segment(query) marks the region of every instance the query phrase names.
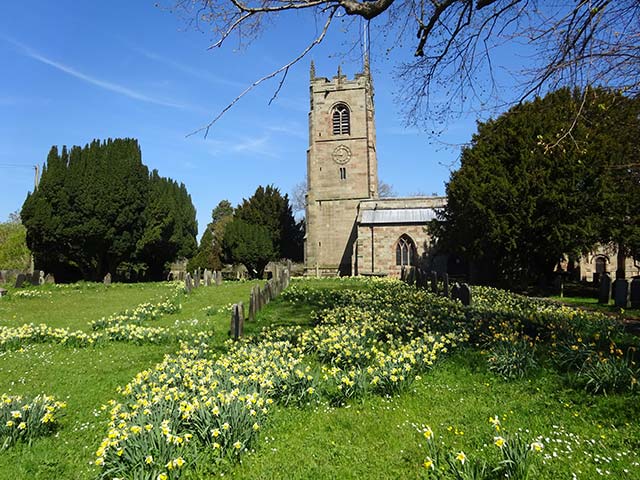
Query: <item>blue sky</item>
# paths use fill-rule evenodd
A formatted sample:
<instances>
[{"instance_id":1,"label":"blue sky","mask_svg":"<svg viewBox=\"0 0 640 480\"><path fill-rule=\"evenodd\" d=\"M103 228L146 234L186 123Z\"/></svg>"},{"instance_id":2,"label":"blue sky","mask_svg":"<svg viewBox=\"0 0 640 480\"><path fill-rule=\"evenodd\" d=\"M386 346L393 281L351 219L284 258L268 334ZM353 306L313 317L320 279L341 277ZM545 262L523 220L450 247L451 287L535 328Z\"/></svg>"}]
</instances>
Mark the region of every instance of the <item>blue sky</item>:
<instances>
[{"instance_id":1,"label":"blue sky","mask_svg":"<svg viewBox=\"0 0 640 480\"><path fill-rule=\"evenodd\" d=\"M33 165L43 164L51 145L83 145L95 138L133 137L139 139L145 165L186 185L196 207L200 233L210 218L211 209L223 198L236 204L253 193L258 185L274 184L286 193L305 178L306 161L309 60L315 60L317 76L334 76L339 63L349 78L362 69L359 52L338 56L350 39L359 38L359 22L337 22L324 44L291 70L277 100L267 105L278 84L272 80L257 87L215 124L208 137L186 135L206 124L249 84L293 58L315 34L313 19L307 14L293 13L277 20L261 39L244 49L238 49L238 42L230 39L222 49L207 50L214 38L210 31L201 32L187 25L182 17L154 6L153 0L86 2L65 0L3 3L0 9L0 114L0 221L20 208L27 194L33 187ZM449 124L437 142L416 128L406 128L394 93L399 88L392 74L394 62L374 53L371 60L374 77L379 170L380 179L392 185L397 195L444 193L444 185L459 154L459 144L469 141L475 129L475 116L467 115Z\"/></svg>"}]
</instances>

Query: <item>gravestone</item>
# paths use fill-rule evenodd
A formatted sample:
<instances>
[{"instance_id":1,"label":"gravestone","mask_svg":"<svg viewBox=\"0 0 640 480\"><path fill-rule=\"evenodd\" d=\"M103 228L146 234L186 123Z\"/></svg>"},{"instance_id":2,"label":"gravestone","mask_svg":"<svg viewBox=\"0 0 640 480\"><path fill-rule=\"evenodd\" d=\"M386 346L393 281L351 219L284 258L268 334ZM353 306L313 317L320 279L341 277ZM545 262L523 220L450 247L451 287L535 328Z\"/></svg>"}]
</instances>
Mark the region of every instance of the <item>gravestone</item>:
<instances>
[{"instance_id":1,"label":"gravestone","mask_svg":"<svg viewBox=\"0 0 640 480\"><path fill-rule=\"evenodd\" d=\"M6 289L2 288L0 288L0 297L7 295L8 291Z\"/></svg>"},{"instance_id":2,"label":"gravestone","mask_svg":"<svg viewBox=\"0 0 640 480\"><path fill-rule=\"evenodd\" d=\"M630 286L630 308L635 309L640 309L640 276L637 276L632 279Z\"/></svg>"},{"instance_id":3,"label":"gravestone","mask_svg":"<svg viewBox=\"0 0 640 480\"><path fill-rule=\"evenodd\" d=\"M53 274L50 273L45 276L44 281L45 284L55 284L55 278Z\"/></svg>"},{"instance_id":4,"label":"gravestone","mask_svg":"<svg viewBox=\"0 0 640 480\"><path fill-rule=\"evenodd\" d=\"M104 278L103 281L104 285L111 285L112 282L111 275L110 273L107 273Z\"/></svg>"},{"instance_id":5,"label":"gravestone","mask_svg":"<svg viewBox=\"0 0 640 480\"><path fill-rule=\"evenodd\" d=\"M15 288L22 288L26 280L26 275L22 273L21 273L17 275L16 279Z\"/></svg>"},{"instance_id":6,"label":"gravestone","mask_svg":"<svg viewBox=\"0 0 640 480\"><path fill-rule=\"evenodd\" d=\"M562 298L564 296L563 291L563 279L561 275L556 275L553 281L553 292L558 295Z\"/></svg>"},{"instance_id":7,"label":"gravestone","mask_svg":"<svg viewBox=\"0 0 640 480\"><path fill-rule=\"evenodd\" d=\"M3 284L6 282L5 273L4 271L0 271L0 283L4 283Z\"/></svg>"},{"instance_id":8,"label":"gravestone","mask_svg":"<svg viewBox=\"0 0 640 480\"><path fill-rule=\"evenodd\" d=\"M211 283L209 278L210 272L205 268L203 275L203 277L204 285L208 287Z\"/></svg>"},{"instance_id":9,"label":"gravestone","mask_svg":"<svg viewBox=\"0 0 640 480\"><path fill-rule=\"evenodd\" d=\"M200 285L200 277L198 269L193 272L193 284L194 288L198 288Z\"/></svg>"},{"instance_id":10,"label":"gravestone","mask_svg":"<svg viewBox=\"0 0 640 480\"><path fill-rule=\"evenodd\" d=\"M438 276L436 271L432 271L431 274L431 289L433 293L437 293L438 291L438 286L437 284L438 280Z\"/></svg>"},{"instance_id":11,"label":"gravestone","mask_svg":"<svg viewBox=\"0 0 640 480\"><path fill-rule=\"evenodd\" d=\"M452 288L451 291L451 298L454 300L460 300L460 285L456 282Z\"/></svg>"},{"instance_id":12,"label":"gravestone","mask_svg":"<svg viewBox=\"0 0 640 480\"><path fill-rule=\"evenodd\" d=\"M44 271L40 271L39 273L39 277L38 281L39 285L43 285L45 282L45 278Z\"/></svg>"},{"instance_id":13,"label":"gravestone","mask_svg":"<svg viewBox=\"0 0 640 480\"><path fill-rule=\"evenodd\" d=\"M193 287L191 277L191 275L187 272L185 276L185 287L186 293L191 293L191 291Z\"/></svg>"},{"instance_id":14,"label":"gravestone","mask_svg":"<svg viewBox=\"0 0 640 480\"><path fill-rule=\"evenodd\" d=\"M218 286L222 285L223 282L222 273L221 271L216 271L216 275L215 280L216 285Z\"/></svg>"},{"instance_id":15,"label":"gravestone","mask_svg":"<svg viewBox=\"0 0 640 480\"><path fill-rule=\"evenodd\" d=\"M32 274L27 276L28 281L30 282L32 286L39 286L40 284L40 272L39 270L35 270Z\"/></svg>"},{"instance_id":16,"label":"gravestone","mask_svg":"<svg viewBox=\"0 0 640 480\"><path fill-rule=\"evenodd\" d=\"M255 292L253 288L250 293L249 300L249 306L248 321L252 323L255 319L256 314L255 307Z\"/></svg>"},{"instance_id":17,"label":"gravestone","mask_svg":"<svg viewBox=\"0 0 640 480\"><path fill-rule=\"evenodd\" d=\"M463 283L460 287L459 294L459 298L463 305L468 306L471 304L471 291L469 285L465 283Z\"/></svg>"},{"instance_id":18,"label":"gravestone","mask_svg":"<svg viewBox=\"0 0 640 480\"><path fill-rule=\"evenodd\" d=\"M608 304L611 298L611 278L609 273L604 272L600 279L600 285L599 290L598 303L604 304Z\"/></svg>"},{"instance_id":19,"label":"gravestone","mask_svg":"<svg viewBox=\"0 0 640 480\"><path fill-rule=\"evenodd\" d=\"M443 293L445 297L449 297L450 290L449 287L449 280L448 273L445 272L443 275L443 288L444 292Z\"/></svg>"},{"instance_id":20,"label":"gravestone","mask_svg":"<svg viewBox=\"0 0 640 480\"><path fill-rule=\"evenodd\" d=\"M628 280L620 278L613 281L614 303L617 308L627 308L628 288L629 290Z\"/></svg>"},{"instance_id":21,"label":"gravestone","mask_svg":"<svg viewBox=\"0 0 640 480\"><path fill-rule=\"evenodd\" d=\"M234 304L232 310L231 323L230 334L233 339L236 340L243 336L244 322L244 307L241 301L237 304Z\"/></svg>"}]
</instances>

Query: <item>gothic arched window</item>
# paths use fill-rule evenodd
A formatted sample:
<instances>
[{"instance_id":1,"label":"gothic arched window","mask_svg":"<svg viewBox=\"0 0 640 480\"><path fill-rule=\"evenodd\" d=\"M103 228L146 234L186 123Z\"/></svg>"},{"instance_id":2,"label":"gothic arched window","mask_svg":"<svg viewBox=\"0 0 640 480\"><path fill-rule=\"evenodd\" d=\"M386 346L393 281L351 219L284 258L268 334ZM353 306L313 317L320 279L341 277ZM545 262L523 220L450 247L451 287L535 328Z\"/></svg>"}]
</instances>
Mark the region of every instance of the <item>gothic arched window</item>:
<instances>
[{"instance_id":1,"label":"gothic arched window","mask_svg":"<svg viewBox=\"0 0 640 480\"><path fill-rule=\"evenodd\" d=\"M349 108L344 104L340 103L334 107L332 115L332 125L333 127L332 131L334 135L346 134L349 135L350 133L350 115Z\"/></svg>"},{"instance_id":2,"label":"gothic arched window","mask_svg":"<svg viewBox=\"0 0 640 480\"><path fill-rule=\"evenodd\" d=\"M408 235L404 234L399 239L396 246L396 265L415 265L417 258L417 251L415 245L413 241Z\"/></svg>"}]
</instances>

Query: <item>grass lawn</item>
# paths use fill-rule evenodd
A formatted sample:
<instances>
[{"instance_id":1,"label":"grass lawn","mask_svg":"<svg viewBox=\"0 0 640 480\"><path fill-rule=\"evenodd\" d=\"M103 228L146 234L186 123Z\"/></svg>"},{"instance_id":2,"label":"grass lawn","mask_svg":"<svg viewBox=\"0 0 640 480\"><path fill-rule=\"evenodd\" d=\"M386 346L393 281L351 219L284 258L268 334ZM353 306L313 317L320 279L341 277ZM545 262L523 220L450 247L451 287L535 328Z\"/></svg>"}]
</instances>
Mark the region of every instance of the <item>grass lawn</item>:
<instances>
[{"instance_id":1,"label":"grass lawn","mask_svg":"<svg viewBox=\"0 0 640 480\"><path fill-rule=\"evenodd\" d=\"M493 445L496 433L488 419L498 415L502 426L501 435L518 433L530 443L537 439L546 445L534 464L532 479L577 478L640 478L640 400L637 393L613 393L607 396L584 392L572 376L541 363L523 378L507 381L488 370L487 351L463 346L439 361L400 395L365 395L338 406L325 400L299 407L274 405L256 443L237 463L225 462L214 468L203 466L185 471L181 478L210 478L192 472L205 471L235 478L316 478L436 478L422 465L428 453L423 427L432 427L437 447L448 456L464 450L470 462L476 458L498 461L498 447ZM0 393L24 395L50 394L67 403L58 431L52 436L34 439L30 444L19 442L0 452L0 478L27 479L72 479L97 478L100 470L92 464L97 447L106 434L106 415L99 407L118 396L117 389L179 348L177 340L161 344L138 344L126 342L111 342L92 347L76 348L55 344L36 344L0 353ZM87 323L145 302L159 302L173 292L167 284L154 284L98 286L60 290L46 286L47 294L37 298L3 298L0 302L0 327L44 322L51 326L91 331ZM188 295L179 295L180 312L145 321L143 325L175 330L214 332L210 344L214 352L224 353L229 328L230 304L248 298L252 283L227 282L220 287L198 288ZM269 326L310 328L310 319L319 308L311 302L275 300L261 312L257 322L244 324L247 335L252 335ZM357 280L324 280L293 283L329 291L367 288Z\"/></svg>"},{"instance_id":2,"label":"grass lawn","mask_svg":"<svg viewBox=\"0 0 640 480\"><path fill-rule=\"evenodd\" d=\"M640 309L624 309L621 313L621 309L615 306L612 301L607 305L598 303L597 298L585 297L571 297L563 296L565 297L554 296L549 298L555 301L563 303L573 307L577 307L597 311L604 313L617 315L621 314L626 318L630 318L640 320Z\"/></svg>"},{"instance_id":3,"label":"grass lawn","mask_svg":"<svg viewBox=\"0 0 640 480\"><path fill-rule=\"evenodd\" d=\"M34 396L40 394L54 395L68 404L59 429L55 436L35 439L30 445L21 442L0 453L0 478L29 479L66 479L95 478L97 469L89 464L105 431L104 419L97 416L100 406L116 396L116 388L125 384L139 372L160 362L165 354L172 353L178 349L177 341L162 345L138 345L116 342L89 348L74 348L57 345L28 345L20 351L0 352L0 393ZM91 331L87 322L137 306L141 303L157 301L171 293L165 283L140 284L89 285L85 288L59 290L49 287L42 289L52 294L34 298L7 297L0 300L0 326L15 326L26 323L46 323L50 326ZM252 283L228 282L219 287L199 288L181 297L182 311L145 323L149 325L194 330L213 330L216 343L220 346L228 337L230 313L228 304L248 298Z\"/></svg>"}]
</instances>

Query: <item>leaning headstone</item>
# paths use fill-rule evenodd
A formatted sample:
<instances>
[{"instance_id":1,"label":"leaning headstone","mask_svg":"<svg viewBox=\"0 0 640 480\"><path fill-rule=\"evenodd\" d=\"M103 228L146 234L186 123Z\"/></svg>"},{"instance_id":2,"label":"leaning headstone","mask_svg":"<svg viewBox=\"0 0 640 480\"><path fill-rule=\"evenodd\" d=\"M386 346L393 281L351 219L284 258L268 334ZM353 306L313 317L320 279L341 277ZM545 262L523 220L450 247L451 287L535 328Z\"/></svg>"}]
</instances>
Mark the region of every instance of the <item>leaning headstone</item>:
<instances>
[{"instance_id":1,"label":"leaning headstone","mask_svg":"<svg viewBox=\"0 0 640 480\"><path fill-rule=\"evenodd\" d=\"M463 305L468 306L471 304L471 291L469 286L465 283L463 283L460 287L458 295L459 295L459 298Z\"/></svg>"},{"instance_id":2,"label":"leaning headstone","mask_svg":"<svg viewBox=\"0 0 640 480\"><path fill-rule=\"evenodd\" d=\"M611 298L611 278L609 273L604 272L600 279L600 285L599 290L598 303L604 304L608 304Z\"/></svg>"},{"instance_id":3,"label":"leaning headstone","mask_svg":"<svg viewBox=\"0 0 640 480\"><path fill-rule=\"evenodd\" d=\"M190 293L193 287L191 277L191 275L187 272L185 276L185 287L186 293Z\"/></svg>"},{"instance_id":4,"label":"leaning headstone","mask_svg":"<svg viewBox=\"0 0 640 480\"><path fill-rule=\"evenodd\" d=\"M637 276L632 279L630 286L630 308L635 309L640 309L640 277Z\"/></svg>"},{"instance_id":5,"label":"leaning headstone","mask_svg":"<svg viewBox=\"0 0 640 480\"><path fill-rule=\"evenodd\" d=\"M26 280L26 275L22 273L21 273L17 275L16 279L15 288L22 288Z\"/></svg>"},{"instance_id":6,"label":"leaning headstone","mask_svg":"<svg viewBox=\"0 0 640 480\"><path fill-rule=\"evenodd\" d=\"M620 278L613 281L614 300L615 306L619 308L627 308L628 289L628 280Z\"/></svg>"},{"instance_id":7,"label":"leaning headstone","mask_svg":"<svg viewBox=\"0 0 640 480\"><path fill-rule=\"evenodd\" d=\"M7 295L8 291L6 289L2 288L0 288L0 297Z\"/></svg>"},{"instance_id":8,"label":"leaning headstone","mask_svg":"<svg viewBox=\"0 0 640 480\"><path fill-rule=\"evenodd\" d=\"M446 273L443 273L443 293L445 297L449 297L449 280L448 273L444 272Z\"/></svg>"},{"instance_id":9,"label":"leaning headstone","mask_svg":"<svg viewBox=\"0 0 640 480\"><path fill-rule=\"evenodd\" d=\"M103 281L104 285L111 285L112 282L111 275L110 273L107 273L104 278Z\"/></svg>"},{"instance_id":10,"label":"leaning headstone","mask_svg":"<svg viewBox=\"0 0 640 480\"><path fill-rule=\"evenodd\" d=\"M194 288L198 288L200 285L200 278L199 271L197 270L195 270L193 276L193 280Z\"/></svg>"},{"instance_id":11,"label":"leaning headstone","mask_svg":"<svg viewBox=\"0 0 640 480\"><path fill-rule=\"evenodd\" d=\"M44 271L40 271L39 273L39 277L38 281L39 285L43 285L45 282L45 278Z\"/></svg>"},{"instance_id":12,"label":"leaning headstone","mask_svg":"<svg viewBox=\"0 0 640 480\"><path fill-rule=\"evenodd\" d=\"M453 286L451 290L451 298L454 300L460 300L460 292L461 288L459 284L456 282Z\"/></svg>"},{"instance_id":13,"label":"leaning headstone","mask_svg":"<svg viewBox=\"0 0 640 480\"><path fill-rule=\"evenodd\" d=\"M244 308L242 302L237 303L239 304L234 304L232 310L231 323L230 334L233 339L236 340L243 336L244 320Z\"/></svg>"},{"instance_id":14,"label":"leaning headstone","mask_svg":"<svg viewBox=\"0 0 640 480\"><path fill-rule=\"evenodd\" d=\"M45 276L44 281L45 284L55 284L55 278L53 274L50 273Z\"/></svg>"},{"instance_id":15,"label":"leaning headstone","mask_svg":"<svg viewBox=\"0 0 640 480\"><path fill-rule=\"evenodd\" d=\"M437 293L438 289L437 280L438 282L438 276L436 271L432 271L431 274L431 289L433 293Z\"/></svg>"}]
</instances>

